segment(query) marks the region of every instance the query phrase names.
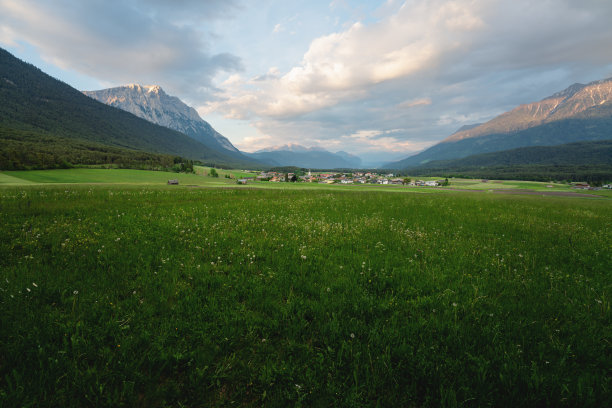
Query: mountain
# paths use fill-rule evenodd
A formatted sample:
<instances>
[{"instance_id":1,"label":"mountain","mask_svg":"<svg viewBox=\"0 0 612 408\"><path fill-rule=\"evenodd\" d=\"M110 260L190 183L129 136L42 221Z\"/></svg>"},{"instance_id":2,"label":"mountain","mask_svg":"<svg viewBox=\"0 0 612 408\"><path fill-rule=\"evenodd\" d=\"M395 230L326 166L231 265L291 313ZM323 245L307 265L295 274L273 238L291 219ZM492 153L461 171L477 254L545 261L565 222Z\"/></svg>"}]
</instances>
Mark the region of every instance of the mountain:
<instances>
[{"instance_id":1,"label":"mountain","mask_svg":"<svg viewBox=\"0 0 612 408\"><path fill-rule=\"evenodd\" d=\"M319 147L308 148L297 144L288 144L290 145L278 146L261 150L254 153L247 153L248 156L275 166L294 166L303 168L322 169L347 168L359 168L361 165L361 158L341 151L333 153Z\"/></svg>"},{"instance_id":2,"label":"mountain","mask_svg":"<svg viewBox=\"0 0 612 408\"><path fill-rule=\"evenodd\" d=\"M483 124L462 128L441 142L418 154L394 163L386 164L386 168L404 168L422 165L432 160L445 160L465 157L476 154L499 151L528 146L548 146L588 140L609 140L612 130L612 78L586 84L574 84L566 89L538 102L522 105Z\"/></svg>"},{"instance_id":3,"label":"mountain","mask_svg":"<svg viewBox=\"0 0 612 408\"><path fill-rule=\"evenodd\" d=\"M580 142L551 146L538 146L524 147L497 152L474 155L458 159L433 161L427 163L418 168L432 168L445 169L475 167L508 166L521 165L549 165L553 166L566 165L580 165L589 164L598 165L603 164L612 165L612 134L609 140Z\"/></svg>"},{"instance_id":4,"label":"mountain","mask_svg":"<svg viewBox=\"0 0 612 408\"><path fill-rule=\"evenodd\" d=\"M594 181L607 182L612 180L612 135L610 140L580 142L551 146L540 146L524 147L497 152L474 155L458 159L431 161L421 166L410 168L411 174L426 175L461 175L481 178L535 180L546 181L551 180Z\"/></svg>"},{"instance_id":5,"label":"mountain","mask_svg":"<svg viewBox=\"0 0 612 408\"><path fill-rule=\"evenodd\" d=\"M48 167L44 160L58 160L54 152L62 152L72 164L94 161L102 163L111 162L117 155L129 161L138 156L159 159L158 154L179 156L211 163L230 163L235 160L230 156L212 149L184 134L149 122L130 113L100 103L66 84L51 77L32 65L19 60L5 50L0 48L0 139L4 161L0 164L6 168L18 168L22 159L38 161L34 166ZM37 158L38 151L43 158Z\"/></svg>"},{"instance_id":6,"label":"mountain","mask_svg":"<svg viewBox=\"0 0 612 408\"><path fill-rule=\"evenodd\" d=\"M195 109L187 105L177 97L166 94L162 88L156 85L144 86L135 84L96 91L83 91L84 94L105 104L124 110L150 122L178 131L185 134L216 151L242 161L253 161L244 155L225 137L219 133L207 122L200 117Z\"/></svg>"}]
</instances>

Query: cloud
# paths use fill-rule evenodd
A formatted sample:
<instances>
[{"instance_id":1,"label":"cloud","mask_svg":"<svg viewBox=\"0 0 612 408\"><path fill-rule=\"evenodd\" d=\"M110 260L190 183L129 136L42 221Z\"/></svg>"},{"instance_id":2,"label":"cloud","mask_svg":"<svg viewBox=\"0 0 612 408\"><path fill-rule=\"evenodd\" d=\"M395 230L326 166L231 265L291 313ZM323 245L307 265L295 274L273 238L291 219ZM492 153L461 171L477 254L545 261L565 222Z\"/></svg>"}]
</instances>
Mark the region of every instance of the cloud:
<instances>
[{"instance_id":1,"label":"cloud","mask_svg":"<svg viewBox=\"0 0 612 408\"><path fill-rule=\"evenodd\" d=\"M431 99L427 97L423 97L423 98L414 99L410 100L407 100L397 105L398 108L403 109L407 109L419 106L425 106L433 104Z\"/></svg>"},{"instance_id":2,"label":"cloud","mask_svg":"<svg viewBox=\"0 0 612 408\"><path fill-rule=\"evenodd\" d=\"M256 97L259 102L256 114L276 117L293 116L332 106L343 101L366 96L368 88L377 84L418 73L435 67L443 54L460 46L459 39L466 33L482 28L484 24L476 14L455 4L437 1L438 7L422 1L415 8L404 4L396 14L369 26L356 22L348 30L317 38L312 42L301 63L281 77L260 85L253 90L248 81L227 91L227 104L232 106L231 111L240 110L240 96L236 100L234 95L242 93L241 89L249 88L247 92ZM438 27L434 35L430 35L431 27ZM244 106L250 112L254 111L252 106Z\"/></svg>"},{"instance_id":3,"label":"cloud","mask_svg":"<svg viewBox=\"0 0 612 408\"><path fill-rule=\"evenodd\" d=\"M289 138L304 144L304 139L335 145L358 141L361 146L410 149L444 138L466 123L486 120L518 104L540 99L579 80L592 80L606 72L612 73L612 56L609 52L609 40L612 36L612 3L596 0L577 2L570 0L545 0L538 2L527 0L413 0L402 3L389 1L375 14L381 17L372 22L355 22L343 30L314 39L298 64L284 72L255 81L245 78L220 86L219 100L209 107L234 118L256 121L258 130L278 144ZM405 129L404 133L374 138L365 136L362 129L377 129L382 132L398 128ZM329 8L347 7L345 2L332 1Z\"/></svg>"},{"instance_id":4,"label":"cloud","mask_svg":"<svg viewBox=\"0 0 612 408\"><path fill-rule=\"evenodd\" d=\"M360 130L352 134L341 136L340 140L343 145L351 145L357 151L362 153L375 151L392 153L399 152L416 152L432 145L432 141L421 141L417 142L409 140L405 140L401 137L405 130L403 129L393 129L389 130Z\"/></svg>"},{"instance_id":5,"label":"cloud","mask_svg":"<svg viewBox=\"0 0 612 408\"><path fill-rule=\"evenodd\" d=\"M239 4L240 0L87 0L0 0L0 43L14 47L25 42L33 45L48 62L114 85L134 82L157 83L202 111L250 122L257 132L244 140L227 134L240 148L249 149L291 143L337 147L350 152L378 152L382 149L411 151L446 137L464 124L484 121L519 104L541 99L572 84L612 76L612 55L609 51L612 34L612 2L601 0L394 0L386 0L374 11L371 2L334 0L313 6L325 16L302 20L304 13L289 2L278 8L266 3L256 6L258 13ZM219 19L232 19L232 24L218 24ZM304 32L317 37L304 41ZM213 26L221 35L211 33Z\"/></svg>"},{"instance_id":6,"label":"cloud","mask_svg":"<svg viewBox=\"0 0 612 408\"><path fill-rule=\"evenodd\" d=\"M207 39L211 36L202 32L200 26L212 20L229 16L237 6L233 0L213 0L209 1L183 0L176 2L168 2L160 0L133 0L117 1L95 0L0 0L0 24L3 28L0 39L5 45L18 40L28 42L36 47L44 59L62 68L69 68L116 85L133 82L158 83L171 92L194 97L211 92L213 88L212 79L218 73L224 71L239 71L242 67L241 59L228 53L210 54Z\"/></svg>"}]
</instances>

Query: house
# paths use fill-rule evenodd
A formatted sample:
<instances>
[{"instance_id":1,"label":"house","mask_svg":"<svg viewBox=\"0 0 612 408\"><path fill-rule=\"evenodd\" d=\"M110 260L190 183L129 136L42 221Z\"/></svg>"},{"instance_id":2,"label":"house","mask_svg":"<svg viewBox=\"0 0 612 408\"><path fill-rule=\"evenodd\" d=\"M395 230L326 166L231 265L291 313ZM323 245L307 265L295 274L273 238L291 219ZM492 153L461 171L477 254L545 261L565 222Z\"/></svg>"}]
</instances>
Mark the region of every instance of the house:
<instances>
[{"instance_id":1,"label":"house","mask_svg":"<svg viewBox=\"0 0 612 408\"><path fill-rule=\"evenodd\" d=\"M243 179L238 179L237 182L239 184L248 184L246 183L250 180L247 178L241 178Z\"/></svg>"},{"instance_id":2,"label":"house","mask_svg":"<svg viewBox=\"0 0 612 408\"><path fill-rule=\"evenodd\" d=\"M438 181L432 180L428 181L425 181L424 184L426 186L439 186Z\"/></svg>"},{"instance_id":3,"label":"house","mask_svg":"<svg viewBox=\"0 0 612 408\"><path fill-rule=\"evenodd\" d=\"M168 180L167 184L170 185L178 185L179 183L178 179L171 179L169 180Z\"/></svg>"},{"instance_id":4,"label":"house","mask_svg":"<svg viewBox=\"0 0 612 408\"><path fill-rule=\"evenodd\" d=\"M589 189L590 187L590 185L586 183L577 183L573 185L572 188L577 189Z\"/></svg>"}]
</instances>

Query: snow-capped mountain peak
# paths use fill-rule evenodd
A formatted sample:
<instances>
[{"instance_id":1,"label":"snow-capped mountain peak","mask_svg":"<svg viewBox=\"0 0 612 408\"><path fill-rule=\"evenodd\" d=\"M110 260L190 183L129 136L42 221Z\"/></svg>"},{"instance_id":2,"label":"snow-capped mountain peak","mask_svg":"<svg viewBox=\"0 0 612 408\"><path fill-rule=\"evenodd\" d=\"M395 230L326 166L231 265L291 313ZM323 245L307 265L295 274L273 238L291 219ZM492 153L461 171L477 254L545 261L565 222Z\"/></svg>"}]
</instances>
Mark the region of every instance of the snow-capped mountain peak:
<instances>
[{"instance_id":1,"label":"snow-capped mountain peak","mask_svg":"<svg viewBox=\"0 0 612 408\"><path fill-rule=\"evenodd\" d=\"M159 85L150 85L130 84L125 86L95 91L84 91L84 94L104 103L124 110L149 121L181 132L216 150L226 152L240 153L228 139L213 129L210 124L201 118L195 109L182 102L179 98L166 94Z\"/></svg>"}]
</instances>

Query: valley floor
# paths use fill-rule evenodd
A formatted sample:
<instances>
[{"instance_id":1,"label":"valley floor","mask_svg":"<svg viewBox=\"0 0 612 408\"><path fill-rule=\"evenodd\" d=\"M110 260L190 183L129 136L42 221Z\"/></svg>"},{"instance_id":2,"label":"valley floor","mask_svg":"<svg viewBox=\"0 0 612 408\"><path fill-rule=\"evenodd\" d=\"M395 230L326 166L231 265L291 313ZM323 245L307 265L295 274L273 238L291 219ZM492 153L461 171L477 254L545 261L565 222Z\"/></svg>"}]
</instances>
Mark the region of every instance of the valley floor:
<instances>
[{"instance_id":1,"label":"valley floor","mask_svg":"<svg viewBox=\"0 0 612 408\"><path fill-rule=\"evenodd\" d=\"M285 184L281 187L238 186L232 178L177 174L180 186L166 186L171 173L75 169L65 171L0 173L0 377L0 406L178 406L400 406L404 407L473 406L607 406L611 405L612 331L610 303L612 298L612 200L604 194L592 198L512 194L375 186L313 186Z\"/></svg>"},{"instance_id":2,"label":"valley floor","mask_svg":"<svg viewBox=\"0 0 612 408\"><path fill-rule=\"evenodd\" d=\"M252 180L257 173L241 170L217 170L219 177L209 177L210 168L196 167L196 174L191 174L141 170L88 168L23 171L8 171L0 172L0 186L43 184L88 184L165 186L170 179L178 180L180 186L207 187L261 188L270 189L315 189L347 191L425 192L461 191L506 192L531 194L538 191L545 195L557 195L561 192L568 196L596 196L612 198L612 189L590 190L578 190L567 184L512 180L488 180L484 182L478 179L450 179L450 187L431 187L399 185L356 184L342 185L344 184L296 183L278 183ZM246 185L237 185L237 179L250 178ZM427 177L423 180L436 180L440 177Z\"/></svg>"}]
</instances>

